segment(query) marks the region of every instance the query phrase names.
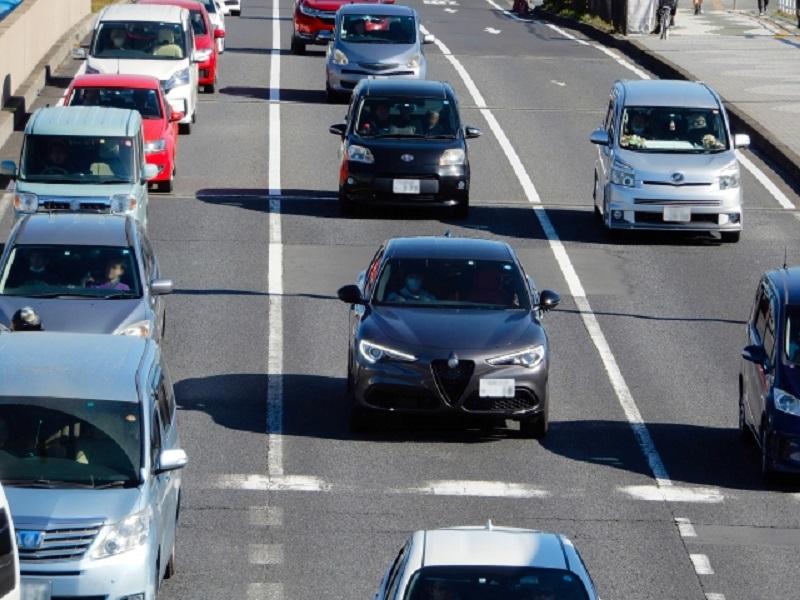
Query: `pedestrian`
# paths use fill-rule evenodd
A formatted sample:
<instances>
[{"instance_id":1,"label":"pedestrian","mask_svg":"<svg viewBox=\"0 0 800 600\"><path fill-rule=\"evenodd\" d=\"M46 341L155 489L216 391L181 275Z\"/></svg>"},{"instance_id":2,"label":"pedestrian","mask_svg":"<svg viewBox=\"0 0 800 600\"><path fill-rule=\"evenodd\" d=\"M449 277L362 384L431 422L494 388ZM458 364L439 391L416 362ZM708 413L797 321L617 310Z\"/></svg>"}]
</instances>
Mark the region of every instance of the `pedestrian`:
<instances>
[{"instance_id":1,"label":"pedestrian","mask_svg":"<svg viewBox=\"0 0 800 600\"><path fill-rule=\"evenodd\" d=\"M702 3L703 5L703 0L693 0L694 11L694 15L699 15L703 14Z\"/></svg>"},{"instance_id":2,"label":"pedestrian","mask_svg":"<svg viewBox=\"0 0 800 600\"><path fill-rule=\"evenodd\" d=\"M767 7L769 0L758 0L758 4L759 14L761 16L765 15L767 10Z\"/></svg>"}]
</instances>

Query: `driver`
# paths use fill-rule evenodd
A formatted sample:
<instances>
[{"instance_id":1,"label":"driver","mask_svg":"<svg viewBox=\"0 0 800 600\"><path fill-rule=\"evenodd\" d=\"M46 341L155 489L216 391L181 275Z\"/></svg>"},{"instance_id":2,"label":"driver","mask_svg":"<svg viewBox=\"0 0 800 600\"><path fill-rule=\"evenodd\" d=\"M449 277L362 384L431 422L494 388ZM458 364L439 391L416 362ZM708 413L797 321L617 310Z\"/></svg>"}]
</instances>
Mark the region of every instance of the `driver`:
<instances>
[{"instance_id":1,"label":"driver","mask_svg":"<svg viewBox=\"0 0 800 600\"><path fill-rule=\"evenodd\" d=\"M67 164L68 154L67 149L63 142L59 140L54 140L49 143L47 150L44 167L42 169L42 174L68 174Z\"/></svg>"},{"instance_id":2,"label":"driver","mask_svg":"<svg viewBox=\"0 0 800 600\"><path fill-rule=\"evenodd\" d=\"M109 36L114 50L125 50L125 46L127 39L127 34L123 29L115 28L110 31Z\"/></svg>"},{"instance_id":3,"label":"driver","mask_svg":"<svg viewBox=\"0 0 800 600\"><path fill-rule=\"evenodd\" d=\"M413 111L412 105L408 103L404 103L400 105L400 115L390 129L390 133L397 134L407 134L412 135L416 133L416 127L412 120L411 116Z\"/></svg>"},{"instance_id":4,"label":"driver","mask_svg":"<svg viewBox=\"0 0 800 600\"><path fill-rule=\"evenodd\" d=\"M420 597L425 600L460 600L460 597L451 589L437 580L430 581L427 581Z\"/></svg>"},{"instance_id":5,"label":"driver","mask_svg":"<svg viewBox=\"0 0 800 600\"><path fill-rule=\"evenodd\" d=\"M420 274L416 272L411 272L406 275L403 287L389 295L388 300L392 302L409 302L413 303L422 302L436 302L436 297L423 288L423 280Z\"/></svg>"},{"instance_id":6,"label":"driver","mask_svg":"<svg viewBox=\"0 0 800 600\"><path fill-rule=\"evenodd\" d=\"M390 105L386 102L380 102L372 108L371 112L372 116L371 120L363 124L360 133L368 135L375 135L388 133L392 124L390 120Z\"/></svg>"}]
</instances>

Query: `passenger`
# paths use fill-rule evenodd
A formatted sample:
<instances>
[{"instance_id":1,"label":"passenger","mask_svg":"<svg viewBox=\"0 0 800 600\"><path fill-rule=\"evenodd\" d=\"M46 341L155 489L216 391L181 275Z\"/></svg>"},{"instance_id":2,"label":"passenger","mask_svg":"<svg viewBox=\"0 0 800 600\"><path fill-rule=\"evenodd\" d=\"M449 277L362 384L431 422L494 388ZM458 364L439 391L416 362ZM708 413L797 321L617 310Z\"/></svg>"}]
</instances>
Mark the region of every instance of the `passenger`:
<instances>
[{"instance_id":1,"label":"passenger","mask_svg":"<svg viewBox=\"0 0 800 600\"><path fill-rule=\"evenodd\" d=\"M359 39L363 37L366 32L366 28L365 23L363 19L357 19L352 24L352 29L349 37L352 39Z\"/></svg>"},{"instance_id":2,"label":"passenger","mask_svg":"<svg viewBox=\"0 0 800 600\"><path fill-rule=\"evenodd\" d=\"M40 318L33 308L29 307L24 307L19 309L13 314L11 322L11 330L16 332L25 331L42 331L43 329Z\"/></svg>"},{"instance_id":3,"label":"passenger","mask_svg":"<svg viewBox=\"0 0 800 600\"><path fill-rule=\"evenodd\" d=\"M112 50L127 50L126 44L128 37L126 32L122 29L118 28L113 28L109 34L109 38L112 44Z\"/></svg>"},{"instance_id":4,"label":"passenger","mask_svg":"<svg viewBox=\"0 0 800 600\"><path fill-rule=\"evenodd\" d=\"M156 45L152 55L173 58L183 58L183 53L181 47L176 43L174 31L171 29L164 28L159 30Z\"/></svg>"},{"instance_id":5,"label":"passenger","mask_svg":"<svg viewBox=\"0 0 800 600\"><path fill-rule=\"evenodd\" d=\"M362 125L359 133L366 135L376 135L388 133L391 127L390 114L390 107L388 103L384 102L380 102L371 109L371 119Z\"/></svg>"},{"instance_id":6,"label":"passenger","mask_svg":"<svg viewBox=\"0 0 800 600\"><path fill-rule=\"evenodd\" d=\"M41 249L35 248L28 251L27 256L27 265L20 270L16 261L5 287L12 288L16 288L40 285L58 285L58 279L48 268L50 260L48 254Z\"/></svg>"},{"instance_id":7,"label":"passenger","mask_svg":"<svg viewBox=\"0 0 800 600\"><path fill-rule=\"evenodd\" d=\"M422 302L436 302L436 297L423 288L423 280L420 274L416 272L410 272L405 278L404 286L396 292L390 293L387 299L391 302L409 302L413 303Z\"/></svg>"},{"instance_id":8,"label":"passenger","mask_svg":"<svg viewBox=\"0 0 800 600\"><path fill-rule=\"evenodd\" d=\"M440 581L437 580L425 581L420 599L425 600L459 600L458 594Z\"/></svg>"},{"instance_id":9,"label":"passenger","mask_svg":"<svg viewBox=\"0 0 800 600\"><path fill-rule=\"evenodd\" d=\"M395 134L404 134L413 135L417 133L417 129L412 119L413 108L411 104L403 103L400 107L400 114L394 123L390 128L390 133Z\"/></svg>"},{"instance_id":10,"label":"passenger","mask_svg":"<svg viewBox=\"0 0 800 600\"><path fill-rule=\"evenodd\" d=\"M127 153L123 149L118 141L106 139L98 147L96 160L90 166L90 173L97 176L117 177L125 179L129 177L130 173L122 156Z\"/></svg>"},{"instance_id":11,"label":"passenger","mask_svg":"<svg viewBox=\"0 0 800 600\"><path fill-rule=\"evenodd\" d=\"M111 259L106 264L103 280L99 281L90 276L86 281L86 287L97 289L107 289L119 291L130 291L130 287L120 280L125 273L125 261L122 259Z\"/></svg>"},{"instance_id":12,"label":"passenger","mask_svg":"<svg viewBox=\"0 0 800 600\"><path fill-rule=\"evenodd\" d=\"M66 146L62 141L57 139L50 141L47 150L47 154L45 158L45 163L40 174L47 175L68 174L68 152Z\"/></svg>"},{"instance_id":13,"label":"passenger","mask_svg":"<svg viewBox=\"0 0 800 600\"><path fill-rule=\"evenodd\" d=\"M424 124L423 128L426 135L442 135L446 133L440 121L440 115L438 111L431 110L426 112Z\"/></svg>"},{"instance_id":14,"label":"passenger","mask_svg":"<svg viewBox=\"0 0 800 600\"><path fill-rule=\"evenodd\" d=\"M709 132L705 115L701 113L694 113L688 117L687 138L693 145L702 145L705 137Z\"/></svg>"}]
</instances>

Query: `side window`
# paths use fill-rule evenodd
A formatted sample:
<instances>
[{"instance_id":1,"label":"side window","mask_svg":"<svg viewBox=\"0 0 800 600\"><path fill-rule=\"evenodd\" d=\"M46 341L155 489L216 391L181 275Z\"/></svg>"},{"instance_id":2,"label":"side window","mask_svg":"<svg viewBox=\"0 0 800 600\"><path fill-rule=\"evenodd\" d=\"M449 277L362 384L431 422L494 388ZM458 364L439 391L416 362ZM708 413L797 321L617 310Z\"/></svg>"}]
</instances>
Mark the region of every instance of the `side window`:
<instances>
[{"instance_id":1,"label":"side window","mask_svg":"<svg viewBox=\"0 0 800 600\"><path fill-rule=\"evenodd\" d=\"M14 549L10 521L7 513L4 508L0 508L0 597L4 597L14 588L16 581L16 575Z\"/></svg>"},{"instance_id":2,"label":"side window","mask_svg":"<svg viewBox=\"0 0 800 600\"><path fill-rule=\"evenodd\" d=\"M769 364L774 364L775 346L775 317L774 310L768 303L765 324L764 333L762 337L764 348L769 359Z\"/></svg>"},{"instance_id":3,"label":"side window","mask_svg":"<svg viewBox=\"0 0 800 600\"><path fill-rule=\"evenodd\" d=\"M157 466L159 456L162 448L161 429L161 423L158 412L156 409L153 413L151 429L150 449L151 457L151 463L153 469Z\"/></svg>"},{"instance_id":4,"label":"side window","mask_svg":"<svg viewBox=\"0 0 800 600\"><path fill-rule=\"evenodd\" d=\"M174 415L175 401L168 383L162 371L156 391L156 402L161 421L166 427L170 427Z\"/></svg>"},{"instance_id":5,"label":"side window","mask_svg":"<svg viewBox=\"0 0 800 600\"><path fill-rule=\"evenodd\" d=\"M763 343L767 317L769 310L769 302L768 297L763 288L760 289L756 303L755 312L754 327L761 342Z\"/></svg>"},{"instance_id":6,"label":"side window","mask_svg":"<svg viewBox=\"0 0 800 600\"><path fill-rule=\"evenodd\" d=\"M365 288L366 296L370 297L374 288L378 276L383 255L383 248L380 248L374 257L367 270L365 277Z\"/></svg>"},{"instance_id":7,"label":"side window","mask_svg":"<svg viewBox=\"0 0 800 600\"><path fill-rule=\"evenodd\" d=\"M141 244L142 254L142 258L144 265L146 277L148 282L157 277L157 273L155 273L155 264L153 251L149 241L144 231L140 229L139 232L139 236Z\"/></svg>"},{"instance_id":8,"label":"side window","mask_svg":"<svg viewBox=\"0 0 800 600\"><path fill-rule=\"evenodd\" d=\"M400 575L402 571L402 567L404 560L406 549L405 545L398 554L391 568L391 570L387 584L387 589L385 598L390 599L394 598L401 578Z\"/></svg>"},{"instance_id":9,"label":"side window","mask_svg":"<svg viewBox=\"0 0 800 600\"><path fill-rule=\"evenodd\" d=\"M604 127L608 133L609 137L613 139L614 135L615 111L615 97L612 95L611 99L609 100L609 104L604 124Z\"/></svg>"}]
</instances>

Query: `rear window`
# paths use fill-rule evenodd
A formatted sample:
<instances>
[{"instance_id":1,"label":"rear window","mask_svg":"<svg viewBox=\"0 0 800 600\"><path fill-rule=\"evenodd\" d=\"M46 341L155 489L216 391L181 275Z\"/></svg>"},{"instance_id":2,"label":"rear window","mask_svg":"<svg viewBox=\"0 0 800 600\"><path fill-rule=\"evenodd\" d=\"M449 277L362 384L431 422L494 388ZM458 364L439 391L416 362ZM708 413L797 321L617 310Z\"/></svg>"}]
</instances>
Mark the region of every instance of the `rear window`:
<instances>
[{"instance_id":1,"label":"rear window","mask_svg":"<svg viewBox=\"0 0 800 600\"><path fill-rule=\"evenodd\" d=\"M153 89L134 89L116 88L81 87L75 88L69 100L69 106L99 106L135 110L139 112L143 118L158 119L162 117L161 105L157 91Z\"/></svg>"}]
</instances>

